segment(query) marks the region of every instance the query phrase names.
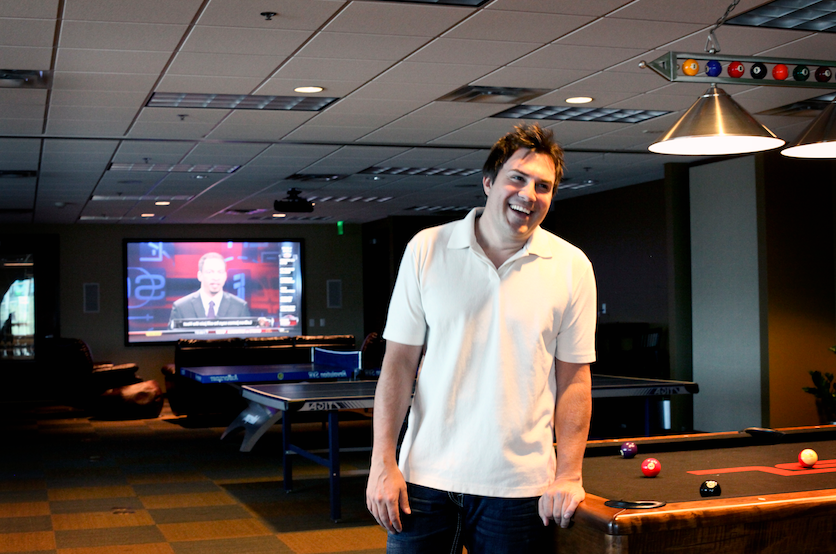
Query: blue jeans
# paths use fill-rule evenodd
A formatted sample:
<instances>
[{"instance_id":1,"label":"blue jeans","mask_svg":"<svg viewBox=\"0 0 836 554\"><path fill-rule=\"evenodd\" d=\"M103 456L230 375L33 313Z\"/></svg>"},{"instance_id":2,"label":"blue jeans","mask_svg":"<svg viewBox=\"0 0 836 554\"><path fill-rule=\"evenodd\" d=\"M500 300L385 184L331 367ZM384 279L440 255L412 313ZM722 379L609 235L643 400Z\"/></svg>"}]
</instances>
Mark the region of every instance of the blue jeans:
<instances>
[{"instance_id":1,"label":"blue jeans","mask_svg":"<svg viewBox=\"0 0 836 554\"><path fill-rule=\"evenodd\" d=\"M538 497L526 498L497 498L446 492L407 483L407 488L411 515L401 514L402 532L388 535L387 554L460 554L464 545L470 554L513 554L547 552L551 535L549 528L544 526L538 514Z\"/></svg>"}]
</instances>

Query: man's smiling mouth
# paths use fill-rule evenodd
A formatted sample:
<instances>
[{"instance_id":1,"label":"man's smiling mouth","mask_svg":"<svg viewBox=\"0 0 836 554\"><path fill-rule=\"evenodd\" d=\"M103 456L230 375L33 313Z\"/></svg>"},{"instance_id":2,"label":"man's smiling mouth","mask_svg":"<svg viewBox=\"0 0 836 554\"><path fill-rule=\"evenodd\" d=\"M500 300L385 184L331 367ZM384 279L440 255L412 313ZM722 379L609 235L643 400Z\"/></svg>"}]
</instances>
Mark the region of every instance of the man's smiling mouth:
<instances>
[{"instance_id":1,"label":"man's smiling mouth","mask_svg":"<svg viewBox=\"0 0 836 554\"><path fill-rule=\"evenodd\" d=\"M531 210L529 210L521 206L513 204L510 204L509 207L514 211L520 212L521 213L525 215L529 215L531 214Z\"/></svg>"}]
</instances>

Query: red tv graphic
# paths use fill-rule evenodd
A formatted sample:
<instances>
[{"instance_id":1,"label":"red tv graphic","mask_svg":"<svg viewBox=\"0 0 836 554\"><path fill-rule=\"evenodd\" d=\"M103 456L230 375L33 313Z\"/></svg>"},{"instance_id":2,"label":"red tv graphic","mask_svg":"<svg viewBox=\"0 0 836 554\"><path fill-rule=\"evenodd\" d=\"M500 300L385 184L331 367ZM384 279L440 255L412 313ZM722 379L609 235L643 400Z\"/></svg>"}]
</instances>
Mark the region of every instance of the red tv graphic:
<instances>
[{"instance_id":1,"label":"red tv graphic","mask_svg":"<svg viewBox=\"0 0 836 554\"><path fill-rule=\"evenodd\" d=\"M819 460L813 468L806 468L802 466L797 462L793 463L778 464L772 467L766 466L750 466L702 470L688 471L687 473L697 475L701 475L758 471L781 476L794 476L836 472L836 459L832 460Z\"/></svg>"}]
</instances>

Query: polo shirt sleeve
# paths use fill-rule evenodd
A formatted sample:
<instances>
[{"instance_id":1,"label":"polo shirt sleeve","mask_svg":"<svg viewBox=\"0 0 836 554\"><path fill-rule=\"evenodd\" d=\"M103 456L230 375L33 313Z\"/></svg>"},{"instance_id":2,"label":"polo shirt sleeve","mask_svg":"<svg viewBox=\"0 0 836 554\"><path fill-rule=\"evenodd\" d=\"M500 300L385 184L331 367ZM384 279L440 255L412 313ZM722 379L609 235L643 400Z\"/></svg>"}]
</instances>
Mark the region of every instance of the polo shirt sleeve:
<instances>
[{"instance_id":1,"label":"polo shirt sleeve","mask_svg":"<svg viewBox=\"0 0 836 554\"><path fill-rule=\"evenodd\" d=\"M419 270L417 266L414 239L407 247L401 263L390 303L386 324L383 335L384 339L408 345L424 345L427 327L419 279Z\"/></svg>"},{"instance_id":2,"label":"polo shirt sleeve","mask_svg":"<svg viewBox=\"0 0 836 554\"><path fill-rule=\"evenodd\" d=\"M597 294L594 273L591 265L588 260L584 258L582 264L577 261L573 264L573 283L571 300L563 316L557 339L557 345L555 356L558 360L570 363L591 363L596 360L595 343L595 334L597 315Z\"/></svg>"}]
</instances>

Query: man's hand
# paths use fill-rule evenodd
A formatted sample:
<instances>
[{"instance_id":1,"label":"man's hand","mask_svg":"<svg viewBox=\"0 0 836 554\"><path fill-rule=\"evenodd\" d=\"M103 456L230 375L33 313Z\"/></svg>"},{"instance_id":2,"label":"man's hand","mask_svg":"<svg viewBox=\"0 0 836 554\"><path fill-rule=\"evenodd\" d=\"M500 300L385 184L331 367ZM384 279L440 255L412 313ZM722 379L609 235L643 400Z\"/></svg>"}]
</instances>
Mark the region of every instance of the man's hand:
<instances>
[{"instance_id":1,"label":"man's hand","mask_svg":"<svg viewBox=\"0 0 836 554\"><path fill-rule=\"evenodd\" d=\"M406 484L402 474L394 462L387 463L372 459L366 494L367 507L378 523L390 533L399 533L402 529L400 514L401 510L405 515L411 513L408 501Z\"/></svg>"},{"instance_id":2,"label":"man's hand","mask_svg":"<svg viewBox=\"0 0 836 554\"><path fill-rule=\"evenodd\" d=\"M548 525L550 520L554 520L561 528L568 528L577 507L585 499L585 492L580 482L573 480L558 480L553 482L539 500L539 513L544 525Z\"/></svg>"}]
</instances>

